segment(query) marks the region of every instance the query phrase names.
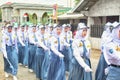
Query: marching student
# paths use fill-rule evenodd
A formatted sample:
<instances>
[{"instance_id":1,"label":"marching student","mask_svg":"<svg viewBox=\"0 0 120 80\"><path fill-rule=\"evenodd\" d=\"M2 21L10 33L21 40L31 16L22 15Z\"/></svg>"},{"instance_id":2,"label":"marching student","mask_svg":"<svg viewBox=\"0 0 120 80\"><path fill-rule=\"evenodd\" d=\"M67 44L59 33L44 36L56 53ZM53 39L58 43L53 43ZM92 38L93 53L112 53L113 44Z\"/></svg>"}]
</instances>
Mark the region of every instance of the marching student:
<instances>
[{"instance_id":1,"label":"marching student","mask_svg":"<svg viewBox=\"0 0 120 80\"><path fill-rule=\"evenodd\" d=\"M23 63L25 55L25 26L23 25L22 24L21 29L18 34L19 45L18 43L19 46L18 47L19 51L18 49L19 53L18 51L18 57L19 65L23 65Z\"/></svg>"},{"instance_id":2,"label":"marching student","mask_svg":"<svg viewBox=\"0 0 120 80\"><path fill-rule=\"evenodd\" d=\"M13 33L15 36L17 40L17 47L19 47L19 41L18 36L19 30L18 29L18 25L14 25L13 28L14 26L13 30L14 28ZM18 51L19 53L19 48Z\"/></svg>"},{"instance_id":3,"label":"marching student","mask_svg":"<svg viewBox=\"0 0 120 80\"><path fill-rule=\"evenodd\" d=\"M49 57L46 57L47 54L48 56L48 50L47 46L48 42L48 37L47 39L48 36L45 32L45 28L42 24L40 27L39 25L40 29L39 33L37 33L37 38L38 40L36 53L35 57L36 65L36 76L39 80L43 79L41 80L44 80L45 73L45 69L46 71L47 69L45 65L49 64L46 62L44 62L45 56L48 60ZM43 66L43 64L44 64L44 65Z\"/></svg>"},{"instance_id":4,"label":"marching student","mask_svg":"<svg viewBox=\"0 0 120 80\"><path fill-rule=\"evenodd\" d=\"M15 34L13 34L12 30L12 26L9 25L7 28L7 32L2 36L2 49L4 56L4 65L5 77L9 77L9 73L10 74L13 76L13 80L17 80L17 77L16 77L18 70L18 56L17 52L18 54L17 49L18 51L17 46L17 40L15 36Z\"/></svg>"},{"instance_id":5,"label":"marching student","mask_svg":"<svg viewBox=\"0 0 120 80\"><path fill-rule=\"evenodd\" d=\"M65 57L64 56L65 67L66 71L69 71L70 57L72 53L70 46L68 47L64 46L63 53ZM68 30L69 26L65 24L63 26L63 30L62 35L63 35L66 42L66 43L70 44L70 42L72 35L69 34L69 28Z\"/></svg>"},{"instance_id":6,"label":"marching student","mask_svg":"<svg viewBox=\"0 0 120 80\"><path fill-rule=\"evenodd\" d=\"M120 76L120 54L119 56L120 50L120 23L116 22L115 22L111 25L113 25L112 34L111 32L112 38L112 40L108 42L105 46L104 52L104 56L107 63L108 62L110 66L106 69L108 69L108 74L106 80L119 80L120 78L119 74Z\"/></svg>"},{"instance_id":7,"label":"marching student","mask_svg":"<svg viewBox=\"0 0 120 80\"><path fill-rule=\"evenodd\" d=\"M88 31L88 27L84 25L86 24L83 23L79 23L78 26L78 30L76 39L74 39L72 45L73 49L73 53L72 64L69 77L69 80L92 80L92 76L91 71L92 71L90 67L91 67L90 58L90 49L91 49L89 40L86 38Z\"/></svg>"},{"instance_id":8,"label":"marching student","mask_svg":"<svg viewBox=\"0 0 120 80\"><path fill-rule=\"evenodd\" d=\"M108 22L109 23L106 23L104 28L106 29L104 30L101 38L102 39L101 42L101 54L98 65L96 71L95 76L95 80L106 80L107 75L106 77L105 73L105 69L106 69L108 65L105 60L104 55L103 51L104 53L104 47L111 39L112 41L111 37L111 33L112 23ZM102 64L102 65L101 66L101 64Z\"/></svg>"},{"instance_id":9,"label":"marching student","mask_svg":"<svg viewBox=\"0 0 120 80\"><path fill-rule=\"evenodd\" d=\"M47 80L65 80L65 68L64 61L63 57L64 59L63 50L64 46L71 46L65 42L64 38L61 34L62 30L61 26L58 25L55 29L54 32L55 30L54 34L55 33L54 35L56 35L52 37L51 40L51 45L50 50L51 48L51 54L49 55L51 55L50 59L50 63L48 71L48 75Z\"/></svg>"},{"instance_id":10,"label":"marching student","mask_svg":"<svg viewBox=\"0 0 120 80\"><path fill-rule=\"evenodd\" d=\"M30 34L29 29L29 25L26 25L25 28L25 52L24 56L23 65L26 67L28 67L28 59L29 55L28 57L29 49L29 32Z\"/></svg>"},{"instance_id":11,"label":"marching student","mask_svg":"<svg viewBox=\"0 0 120 80\"><path fill-rule=\"evenodd\" d=\"M37 40L36 27L37 26L32 26L32 31L30 31L29 38L29 53L28 57L29 55L28 62L28 67L30 72L36 71L35 68L36 68L35 61L35 57L37 46L38 45L36 45L38 40Z\"/></svg>"},{"instance_id":12,"label":"marching student","mask_svg":"<svg viewBox=\"0 0 120 80\"><path fill-rule=\"evenodd\" d=\"M50 24L47 26L49 27L49 31L48 31L51 36L53 35L53 26L54 25Z\"/></svg>"},{"instance_id":13,"label":"marching student","mask_svg":"<svg viewBox=\"0 0 120 80\"><path fill-rule=\"evenodd\" d=\"M73 51L72 47L73 37L71 29L71 25L69 24L67 24L68 28L68 32L67 30L68 36L68 42L70 45L69 51L70 49L69 58L69 72L71 69L72 63L71 59L72 60L73 55Z\"/></svg>"}]
</instances>

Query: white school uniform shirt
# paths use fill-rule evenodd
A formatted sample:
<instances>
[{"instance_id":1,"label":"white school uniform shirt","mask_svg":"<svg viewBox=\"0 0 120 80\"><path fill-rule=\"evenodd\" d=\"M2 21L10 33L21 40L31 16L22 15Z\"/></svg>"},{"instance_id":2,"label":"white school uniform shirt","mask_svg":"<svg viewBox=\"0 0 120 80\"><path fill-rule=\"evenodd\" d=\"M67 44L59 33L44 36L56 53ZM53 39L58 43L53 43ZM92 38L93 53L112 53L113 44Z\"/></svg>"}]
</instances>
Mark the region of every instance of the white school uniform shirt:
<instances>
[{"instance_id":1,"label":"white school uniform shirt","mask_svg":"<svg viewBox=\"0 0 120 80\"><path fill-rule=\"evenodd\" d=\"M51 43L50 44L50 48L54 53L60 57L63 57L63 54L60 52L59 53L58 47L58 36L52 36L50 39ZM67 43L66 43L63 37L64 36L60 37L59 36L60 40L60 50L61 52L63 50L64 46L71 46Z\"/></svg>"},{"instance_id":2,"label":"white school uniform shirt","mask_svg":"<svg viewBox=\"0 0 120 80\"><path fill-rule=\"evenodd\" d=\"M62 32L62 36L63 35L66 42L69 43L71 39L72 41L73 39L72 38L72 34L69 30L68 32Z\"/></svg>"},{"instance_id":3,"label":"white school uniform shirt","mask_svg":"<svg viewBox=\"0 0 120 80\"><path fill-rule=\"evenodd\" d=\"M105 45L105 46L104 52L105 50L104 54L106 55L106 58L109 63L109 64L120 65L120 43L113 41L109 42L109 43Z\"/></svg>"},{"instance_id":4,"label":"white school uniform shirt","mask_svg":"<svg viewBox=\"0 0 120 80\"><path fill-rule=\"evenodd\" d=\"M58 49L58 37L60 40L60 51L62 51L65 45L66 46L71 46L67 43L66 42L63 35L57 36L58 35L54 36L51 38L51 47L54 47L57 51Z\"/></svg>"},{"instance_id":5,"label":"white school uniform shirt","mask_svg":"<svg viewBox=\"0 0 120 80\"><path fill-rule=\"evenodd\" d=\"M83 44L81 40L79 39L74 39L72 44L73 52L74 50L73 54L74 56L79 55L82 57L83 55L83 51L84 53L83 48ZM91 45L89 41L90 40L86 40L84 41L85 45L86 49L87 49L87 53L86 54L87 58L90 58L90 55Z\"/></svg>"},{"instance_id":6,"label":"white school uniform shirt","mask_svg":"<svg viewBox=\"0 0 120 80\"><path fill-rule=\"evenodd\" d=\"M29 34L29 43L31 44L35 44L36 46L37 41L35 41L35 37L36 37L37 40L37 33L35 32L36 33L32 32ZM35 36L34 35L35 33Z\"/></svg>"},{"instance_id":7,"label":"white school uniform shirt","mask_svg":"<svg viewBox=\"0 0 120 80\"><path fill-rule=\"evenodd\" d=\"M72 41L74 42L72 44L73 50L73 55L80 65L84 68L87 66L88 66L84 61L83 57L82 59L83 53L83 44L80 39L76 39ZM89 41L90 40L85 40L85 43L84 41L87 51L86 56L89 58L90 57L90 53L91 45Z\"/></svg>"},{"instance_id":8,"label":"white school uniform shirt","mask_svg":"<svg viewBox=\"0 0 120 80\"><path fill-rule=\"evenodd\" d=\"M25 41L26 37L25 32L19 31L18 35L18 39L21 45L24 46L25 46ZM23 35L24 33L24 37Z\"/></svg>"},{"instance_id":9,"label":"white school uniform shirt","mask_svg":"<svg viewBox=\"0 0 120 80\"><path fill-rule=\"evenodd\" d=\"M13 32L15 35L17 39L17 42L19 42L18 36L19 34L19 30L15 31L15 29Z\"/></svg>"},{"instance_id":10,"label":"white school uniform shirt","mask_svg":"<svg viewBox=\"0 0 120 80\"><path fill-rule=\"evenodd\" d=\"M2 51L5 56L7 56L6 45L9 46L13 46L14 45L16 49L17 50L18 50L17 45L17 39L14 33L12 32L10 33L6 32L2 37ZM10 36L8 35L11 35L12 41L10 41ZM12 42L12 43L11 44L11 42Z\"/></svg>"},{"instance_id":11,"label":"white school uniform shirt","mask_svg":"<svg viewBox=\"0 0 120 80\"><path fill-rule=\"evenodd\" d=\"M25 39L28 43L29 39L29 35L30 33L28 29L26 32L25 30Z\"/></svg>"},{"instance_id":12,"label":"white school uniform shirt","mask_svg":"<svg viewBox=\"0 0 120 80\"><path fill-rule=\"evenodd\" d=\"M46 33L42 35L40 32L36 34L38 35L37 36L38 44L37 42L38 47L43 47L41 48L46 49L49 45L48 46L49 41L49 37ZM45 44L44 45L44 43L45 43Z\"/></svg>"}]
</instances>

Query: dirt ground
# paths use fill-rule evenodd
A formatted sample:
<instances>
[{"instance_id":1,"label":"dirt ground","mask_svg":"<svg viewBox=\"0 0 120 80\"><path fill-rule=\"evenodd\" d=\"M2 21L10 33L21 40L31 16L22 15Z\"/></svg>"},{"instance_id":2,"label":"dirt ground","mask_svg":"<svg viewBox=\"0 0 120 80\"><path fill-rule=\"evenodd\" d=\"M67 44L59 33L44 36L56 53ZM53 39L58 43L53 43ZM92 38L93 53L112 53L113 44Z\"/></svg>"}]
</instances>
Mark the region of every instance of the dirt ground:
<instances>
[{"instance_id":1,"label":"dirt ground","mask_svg":"<svg viewBox=\"0 0 120 80\"><path fill-rule=\"evenodd\" d=\"M19 66L18 75L17 74L18 80L36 80L35 74L33 73L28 72L28 69L22 66ZM100 55L100 51L98 50L93 49L91 53L91 60L93 72L93 80L94 80L94 76L95 72L98 62ZM12 80L12 77L6 78L4 76L4 71L3 67L4 67L2 54L0 52L0 80Z\"/></svg>"}]
</instances>

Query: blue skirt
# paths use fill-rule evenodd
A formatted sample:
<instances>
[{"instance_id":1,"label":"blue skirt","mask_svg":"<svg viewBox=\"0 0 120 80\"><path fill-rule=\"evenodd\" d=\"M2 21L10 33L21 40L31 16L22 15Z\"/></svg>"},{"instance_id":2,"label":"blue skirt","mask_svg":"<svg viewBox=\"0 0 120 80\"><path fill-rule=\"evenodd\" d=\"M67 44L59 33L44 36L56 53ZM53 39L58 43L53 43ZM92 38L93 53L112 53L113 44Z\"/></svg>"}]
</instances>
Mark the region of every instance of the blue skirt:
<instances>
[{"instance_id":1,"label":"blue skirt","mask_svg":"<svg viewBox=\"0 0 120 80\"><path fill-rule=\"evenodd\" d=\"M65 69L64 62L63 58L60 58L51 51L51 56L50 65L48 71L48 73L47 80L65 80Z\"/></svg>"},{"instance_id":2,"label":"blue skirt","mask_svg":"<svg viewBox=\"0 0 120 80\"><path fill-rule=\"evenodd\" d=\"M47 80L48 68L49 68L50 60L50 56L48 51L44 53L46 54L45 55L42 66L42 80Z\"/></svg>"},{"instance_id":3,"label":"blue skirt","mask_svg":"<svg viewBox=\"0 0 120 80\"><path fill-rule=\"evenodd\" d=\"M110 66L107 78L106 80L120 80L120 68L115 67L111 66Z\"/></svg>"},{"instance_id":4,"label":"blue skirt","mask_svg":"<svg viewBox=\"0 0 120 80\"><path fill-rule=\"evenodd\" d=\"M68 71L69 71L69 67L71 56L71 51L70 47L65 47L64 46L63 53L65 57L64 58L65 66L65 70Z\"/></svg>"},{"instance_id":5,"label":"blue skirt","mask_svg":"<svg viewBox=\"0 0 120 80\"><path fill-rule=\"evenodd\" d=\"M25 53L23 64L24 66L28 66L28 59L29 55L28 57L29 50L28 43L27 41L25 44L25 51L24 55Z\"/></svg>"},{"instance_id":6,"label":"blue skirt","mask_svg":"<svg viewBox=\"0 0 120 80\"><path fill-rule=\"evenodd\" d=\"M71 71L72 65L73 53L72 44L70 47L71 52L69 60L69 73Z\"/></svg>"},{"instance_id":7,"label":"blue skirt","mask_svg":"<svg viewBox=\"0 0 120 80\"><path fill-rule=\"evenodd\" d=\"M18 69L18 57L17 50L14 48L16 47L6 46L7 56L9 58L5 59L7 58L4 58L4 71L13 75L17 75ZM10 66L10 64L11 64L11 65Z\"/></svg>"},{"instance_id":8,"label":"blue skirt","mask_svg":"<svg viewBox=\"0 0 120 80\"><path fill-rule=\"evenodd\" d=\"M41 70L42 70L42 66L45 54L45 53L44 49L41 48L37 48L36 53L35 62L36 60L36 70L35 68L36 72L35 70L36 73L36 77L40 79L42 78L42 74L43 74Z\"/></svg>"},{"instance_id":9,"label":"blue skirt","mask_svg":"<svg viewBox=\"0 0 120 80\"><path fill-rule=\"evenodd\" d=\"M35 72L35 57L37 46L33 45L30 44L29 47L29 53L28 64L28 68L34 70Z\"/></svg>"},{"instance_id":10,"label":"blue skirt","mask_svg":"<svg viewBox=\"0 0 120 80\"><path fill-rule=\"evenodd\" d=\"M104 58L104 56L102 52L101 54L98 65L96 71L95 76L95 80L106 80L107 75L106 77L105 73L105 68L107 68L107 64Z\"/></svg>"},{"instance_id":11,"label":"blue skirt","mask_svg":"<svg viewBox=\"0 0 120 80\"><path fill-rule=\"evenodd\" d=\"M18 53L18 62L22 64L23 64L24 59L25 55L25 46L22 46L19 42L19 45L18 50L19 48Z\"/></svg>"},{"instance_id":12,"label":"blue skirt","mask_svg":"<svg viewBox=\"0 0 120 80\"><path fill-rule=\"evenodd\" d=\"M72 64L69 77L69 80L92 80L92 73L90 72L85 72L84 70L76 60L74 57L72 60L72 63L70 64ZM84 59L87 65L89 65L91 68L91 64L89 59Z\"/></svg>"}]
</instances>

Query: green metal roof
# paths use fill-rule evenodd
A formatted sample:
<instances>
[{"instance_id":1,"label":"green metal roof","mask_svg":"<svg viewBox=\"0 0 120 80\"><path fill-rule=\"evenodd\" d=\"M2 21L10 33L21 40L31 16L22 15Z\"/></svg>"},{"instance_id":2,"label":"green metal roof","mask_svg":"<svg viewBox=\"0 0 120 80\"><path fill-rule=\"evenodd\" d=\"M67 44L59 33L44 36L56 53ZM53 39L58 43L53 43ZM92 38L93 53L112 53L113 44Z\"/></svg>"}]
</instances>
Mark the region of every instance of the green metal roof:
<instances>
[{"instance_id":1,"label":"green metal roof","mask_svg":"<svg viewBox=\"0 0 120 80\"><path fill-rule=\"evenodd\" d=\"M65 13L69 11L70 10L72 9L70 8L65 8L63 9L58 9L58 15L64 14ZM52 15L53 13L53 11L51 11L47 12L48 15Z\"/></svg>"}]
</instances>

